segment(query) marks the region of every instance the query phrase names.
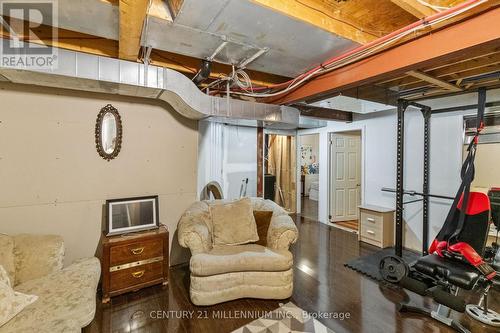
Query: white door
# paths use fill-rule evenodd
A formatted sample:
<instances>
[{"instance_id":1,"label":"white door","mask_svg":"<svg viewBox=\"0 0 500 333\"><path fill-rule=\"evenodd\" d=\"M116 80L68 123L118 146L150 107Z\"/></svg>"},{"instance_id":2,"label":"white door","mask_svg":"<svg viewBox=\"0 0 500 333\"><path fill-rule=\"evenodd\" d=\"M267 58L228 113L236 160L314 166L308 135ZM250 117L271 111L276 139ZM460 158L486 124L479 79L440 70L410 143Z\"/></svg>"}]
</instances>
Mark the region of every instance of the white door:
<instances>
[{"instance_id":1,"label":"white door","mask_svg":"<svg viewBox=\"0 0 500 333\"><path fill-rule=\"evenodd\" d=\"M354 220L358 220L358 205L360 205L361 173L361 138L359 134L331 134L330 141L330 206L330 222L336 222Z\"/></svg>"}]
</instances>

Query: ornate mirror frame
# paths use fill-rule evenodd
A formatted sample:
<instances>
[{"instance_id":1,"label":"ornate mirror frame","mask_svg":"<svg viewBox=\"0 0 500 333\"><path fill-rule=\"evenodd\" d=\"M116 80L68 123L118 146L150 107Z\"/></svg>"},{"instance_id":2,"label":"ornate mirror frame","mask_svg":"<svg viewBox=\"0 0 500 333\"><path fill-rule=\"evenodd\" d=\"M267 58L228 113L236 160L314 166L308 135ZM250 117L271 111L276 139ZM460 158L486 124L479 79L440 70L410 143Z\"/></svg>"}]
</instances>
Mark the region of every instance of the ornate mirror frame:
<instances>
[{"instance_id":1,"label":"ornate mirror frame","mask_svg":"<svg viewBox=\"0 0 500 333\"><path fill-rule=\"evenodd\" d=\"M97 151L102 158L108 161L115 158L119 153L121 149L122 139L122 125L121 118L119 114L117 109L110 104L108 104L101 109L97 117L95 128L95 140ZM108 153L104 150L102 142L102 126L104 117L107 113L111 113L115 117L116 125L116 141L115 146L113 152Z\"/></svg>"}]
</instances>

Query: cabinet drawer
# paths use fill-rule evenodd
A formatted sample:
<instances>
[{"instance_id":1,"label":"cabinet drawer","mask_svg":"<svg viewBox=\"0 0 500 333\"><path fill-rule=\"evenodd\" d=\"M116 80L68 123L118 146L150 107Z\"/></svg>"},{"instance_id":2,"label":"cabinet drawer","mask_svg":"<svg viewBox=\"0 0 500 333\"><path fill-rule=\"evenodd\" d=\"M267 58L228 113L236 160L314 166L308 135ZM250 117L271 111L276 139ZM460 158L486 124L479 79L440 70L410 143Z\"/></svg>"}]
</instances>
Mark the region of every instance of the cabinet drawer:
<instances>
[{"instance_id":1,"label":"cabinet drawer","mask_svg":"<svg viewBox=\"0 0 500 333\"><path fill-rule=\"evenodd\" d=\"M361 212L360 215L361 229L366 228L380 230L382 229L383 221L382 217L380 215L365 213L367 212Z\"/></svg>"},{"instance_id":2,"label":"cabinet drawer","mask_svg":"<svg viewBox=\"0 0 500 333\"><path fill-rule=\"evenodd\" d=\"M159 257L163 255L163 240L160 238L138 242L124 245L119 245L111 247L110 252L110 266L113 267L114 266L137 261Z\"/></svg>"},{"instance_id":3,"label":"cabinet drawer","mask_svg":"<svg viewBox=\"0 0 500 333\"><path fill-rule=\"evenodd\" d=\"M115 291L139 285L159 279L163 278L163 261L156 262L126 269L115 271L110 273L110 281L111 291Z\"/></svg>"},{"instance_id":4,"label":"cabinet drawer","mask_svg":"<svg viewBox=\"0 0 500 333\"><path fill-rule=\"evenodd\" d=\"M364 225L366 226L362 226L360 235L361 237L371 239L381 243L382 240L382 231L380 227L380 229L375 227L368 226Z\"/></svg>"}]
</instances>

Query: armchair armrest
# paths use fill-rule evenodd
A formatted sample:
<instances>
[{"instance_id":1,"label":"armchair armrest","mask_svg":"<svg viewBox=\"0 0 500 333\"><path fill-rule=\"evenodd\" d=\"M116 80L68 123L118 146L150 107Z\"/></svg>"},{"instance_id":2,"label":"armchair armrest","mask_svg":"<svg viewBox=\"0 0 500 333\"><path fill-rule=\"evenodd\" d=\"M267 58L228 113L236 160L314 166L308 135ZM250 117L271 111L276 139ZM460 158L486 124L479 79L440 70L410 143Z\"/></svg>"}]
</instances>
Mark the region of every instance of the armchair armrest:
<instances>
[{"instance_id":1,"label":"armchair armrest","mask_svg":"<svg viewBox=\"0 0 500 333\"><path fill-rule=\"evenodd\" d=\"M192 254L203 253L208 252L212 247L212 238L210 229L205 221L209 218L208 207L206 203L202 202L196 202L182 216L178 224L178 237L179 243L182 247L189 248Z\"/></svg>"},{"instance_id":2,"label":"armchair armrest","mask_svg":"<svg viewBox=\"0 0 500 333\"><path fill-rule=\"evenodd\" d=\"M295 224L290 216L285 214L281 215L273 216L270 223L267 235L267 247L274 249L283 249L287 250L291 244L295 243L298 238L298 230Z\"/></svg>"},{"instance_id":3,"label":"armchair armrest","mask_svg":"<svg viewBox=\"0 0 500 333\"><path fill-rule=\"evenodd\" d=\"M63 269L64 251L64 243L62 237L54 235L37 235L22 234L14 236L15 276L15 285L47 275L55 271Z\"/></svg>"}]
</instances>

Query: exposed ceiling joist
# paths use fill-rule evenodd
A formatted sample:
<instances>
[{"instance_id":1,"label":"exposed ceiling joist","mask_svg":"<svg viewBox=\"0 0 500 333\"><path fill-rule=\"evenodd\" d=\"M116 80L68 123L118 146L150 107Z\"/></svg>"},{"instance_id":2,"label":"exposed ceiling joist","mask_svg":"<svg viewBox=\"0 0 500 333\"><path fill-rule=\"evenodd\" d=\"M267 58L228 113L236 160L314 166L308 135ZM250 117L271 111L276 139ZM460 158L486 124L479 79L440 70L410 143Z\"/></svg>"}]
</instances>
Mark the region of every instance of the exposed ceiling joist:
<instances>
[{"instance_id":1,"label":"exposed ceiling joist","mask_svg":"<svg viewBox=\"0 0 500 333\"><path fill-rule=\"evenodd\" d=\"M119 0L119 58L133 61L137 61L139 54L142 31L148 8L149 0Z\"/></svg>"},{"instance_id":2,"label":"exposed ceiling joist","mask_svg":"<svg viewBox=\"0 0 500 333\"><path fill-rule=\"evenodd\" d=\"M414 16L418 18L422 18L430 16L438 12L434 9L430 7L423 4L417 0L391 0L391 2L392 2L400 7Z\"/></svg>"},{"instance_id":3,"label":"exposed ceiling joist","mask_svg":"<svg viewBox=\"0 0 500 333\"><path fill-rule=\"evenodd\" d=\"M52 40L52 27L41 25L36 30L36 35L38 39L30 40L30 36L19 36L20 40L71 50L114 58L118 58L118 41L103 38L81 33L63 29L57 29L58 40ZM188 75L194 75L199 68L201 60L196 58L167 52L163 51L153 50L151 55L153 64L159 66L173 69ZM251 78L252 84L257 85L266 86L287 81L289 78L277 75L265 73L257 71L247 70ZM215 63L214 62L210 79L215 79L232 71L231 66ZM0 38L10 39L10 32L4 29L3 25L0 25ZM3 17L10 20L15 20L15 19Z\"/></svg>"},{"instance_id":4,"label":"exposed ceiling joist","mask_svg":"<svg viewBox=\"0 0 500 333\"><path fill-rule=\"evenodd\" d=\"M371 84L394 77L399 76L409 71L432 66L442 63L464 58L481 48L488 49L494 49L500 41L500 30L490 28L500 23L500 8L496 7L487 11L455 24L400 45L350 65L345 66L315 78L288 94L273 100L274 103L289 104L328 94L366 84ZM479 31L482 33L469 33L472 31Z\"/></svg>"},{"instance_id":5,"label":"exposed ceiling joist","mask_svg":"<svg viewBox=\"0 0 500 333\"><path fill-rule=\"evenodd\" d=\"M450 91L459 91L464 90L459 87L448 82L439 79L427 74L417 70L413 70L406 73L406 74L430 83L437 86Z\"/></svg>"},{"instance_id":6,"label":"exposed ceiling joist","mask_svg":"<svg viewBox=\"0 0 500 333\"><path fill-rule=\"evenodd\" d=\"M358 43L364 44L374 40L379 37L376 34L367 32L340 18L338 19L334 19L328 15L327 15L325 10L317 8L320 4L310 0L297 1L281 0L251 0L254 2L271 9L310 24L322 29ZM312 4L308 4L310 1Z\"/></svg>"},{"instance_id":7,"label":"exposed ceiling joist","mask_svg":"<svg viewBox=\"0 0 500 333\"><path fill-rule=\"evenodd\" d=\"M118 43L117 41L68 30L59 28L57 31L57 39L53 40L53 28L45 25L39 25L34 31L35 35L25 36L21 35L17 35L18 38L23 41L29 41L37 44L41 44L45 45L87 53L115 58L118 57ZM0 25L0 38L11 39L10 32L5 29L3 25ZM3 16L3 18L9 22L14 21L22 21L12 18ZM14 26L19 26L19 23L15 23ZM30 39L36 36L36 39Z\"/></svg>"},{"instance_id":8,"label":"exposed ceiling joist","mask_svg":"<svg viewBox=\"0 0 500 333\"><path fill-rule=\"evenodd\" d=\"M500 64L500 51L493 51L495 52L472 56L466 59L462 59L458 61L449 63L442 65L422 69L424 72L437 78L443 79L447 76L453 76L457 78L461 77L463 73L473 70L483 70L484 67ZM422 80L404 75L399 77L386 80L377 83L377 85L388 87L409 85L420 82Z\"/></svg>"},{"instance_id":9,"label":"exposed ceiling joist","mask_svg":"<svg viewBox=\"0 0 500 333\"><path fill-rule=\"evenodd\" d=\"M494 73L500 71L500 63L495 63L489 65L471 69L457 73L453 73L448 75L441 75L439 76L433 75L429 72L426 72L426 74L431 75L435 78L439 78L440 80L448 82L453 84L456 86L461 86L461 82L475 76L491 73ZM399 87L399 90L409 90L418 88L429 85L429 82L417 79L410 83L406 83L394 86ZM416 79L413 77L408 77L411 78Z\"/></svg>"}]
</instances>

